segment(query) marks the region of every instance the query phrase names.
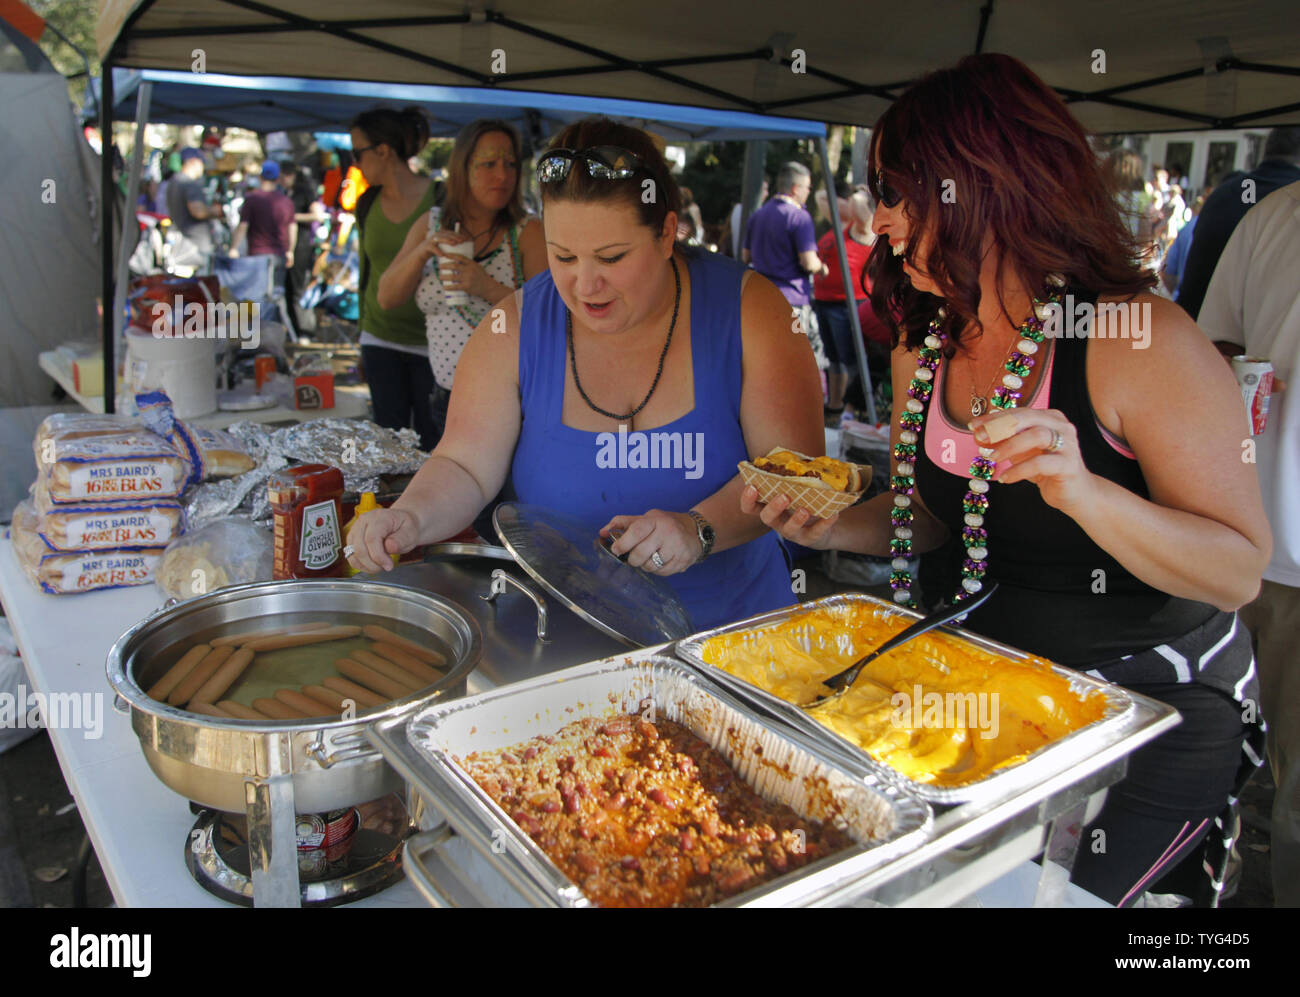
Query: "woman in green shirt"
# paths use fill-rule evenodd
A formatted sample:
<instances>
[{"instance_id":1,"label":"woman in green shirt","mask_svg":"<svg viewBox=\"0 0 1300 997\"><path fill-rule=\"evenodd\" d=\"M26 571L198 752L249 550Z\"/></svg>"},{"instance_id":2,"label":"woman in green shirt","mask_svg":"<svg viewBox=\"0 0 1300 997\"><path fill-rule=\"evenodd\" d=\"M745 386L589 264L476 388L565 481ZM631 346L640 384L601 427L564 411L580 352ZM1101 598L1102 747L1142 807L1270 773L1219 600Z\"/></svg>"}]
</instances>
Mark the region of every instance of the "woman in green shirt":
<instances>
[{"instance_id":1,"label":"woman in green shirt","mask_svg":"<svg viewBox=\"0 0 1300 997\"><path fill-rule=\"evenodd\" d=\"M379 279L400 250L412 225L423 220L434 203L433 182L414 173L407 164L429 140L429 127L423 115L417 108L395 109L381 108L362 113L350 124L354 158L370 187L357 204L361 263L360 318L362 362L370 389L375 421L388 429L414 428L424 449L431 449L437 441L429 402L435 382L429 365L424 316L413 301L385 310L378 303Z\"/></svg>"}]
</instances>

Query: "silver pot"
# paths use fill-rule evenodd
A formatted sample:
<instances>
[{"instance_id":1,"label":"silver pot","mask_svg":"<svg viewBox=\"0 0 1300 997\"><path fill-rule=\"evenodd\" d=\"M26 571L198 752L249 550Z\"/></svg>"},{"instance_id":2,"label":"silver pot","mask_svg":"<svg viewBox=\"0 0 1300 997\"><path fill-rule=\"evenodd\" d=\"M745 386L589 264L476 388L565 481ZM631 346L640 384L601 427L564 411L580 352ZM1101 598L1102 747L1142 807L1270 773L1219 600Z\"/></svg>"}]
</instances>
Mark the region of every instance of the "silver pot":
<instances>
[{"instance_id":1,"label":"silver pot","mask_svg":"<svg viewBox=\"0 0 1300 997\"><path fill-rule=\"evenodd\" d=\"M413 588L357 579L264 582L235 586L170 607L132 627L113 645L106 668L119 711L128 712L149 766L164 784L186 798L225 812L248 813L258 902L297 904L294 822L295 813L317 813L349 806L405 789L403 781L365 737L366 724L413 711L421 703L464 695L468 676L478 664L482 648L481 631L470 615L453 601ZM152 699L144 693L176 656L167 651L209 629L268 621L270 617L304 613L324 618L338 613L365 614L423 629L451 648L448 673L439 681L392 703L358 712L354 718L331 720L247 721L198 715ZM276 884L267 881L275 841Z\"/></svg>"}]
</instances>

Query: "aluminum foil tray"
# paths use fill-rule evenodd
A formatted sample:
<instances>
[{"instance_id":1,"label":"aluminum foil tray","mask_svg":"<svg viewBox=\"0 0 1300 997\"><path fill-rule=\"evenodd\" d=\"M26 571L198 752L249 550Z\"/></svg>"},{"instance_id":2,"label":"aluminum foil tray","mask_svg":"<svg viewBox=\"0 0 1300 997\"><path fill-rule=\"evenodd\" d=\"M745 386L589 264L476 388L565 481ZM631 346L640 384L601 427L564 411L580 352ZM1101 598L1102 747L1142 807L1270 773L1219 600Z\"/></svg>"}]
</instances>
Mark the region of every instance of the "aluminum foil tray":
<instances>
[{"instance_id":1,"label":"aluminum foil tray","mask_svg":"<svg viewBox=\"0 0 1300 997\"><path fill-rule=\"evenodd\" d=\"M432 807L534 906L589 907L592 903L465 772L456 759L472 752L505 748L587 717L609 717L639 710L649 698L660 715L682 723L722 754L742 778L767 799L785 803L807 818L836 820L859 844L727 900L725 906L795 906L808 904L846 882L877 869L923 843L932 829L930 806L910 795L897 780L847 760L836 760L798 734L768 720L678 660L666 656L646 655L605 659L418 712L404 728L371 729L372 740L426 798Z\"/></svg>"},{"instance_id":2,"label":"aluminum foil tray","mask_svg":"<svg viewBox=\"0 0 1300 997\"><path fill-rule=\"evenodd\" d=\"M743 632L760 641L764 630L787 622L791 617L814 610L833 611L863 604L872 606L881 617L901 616L913 621L923 615L883 599L859 593L845 593L766 613L750 619L699 633L676 644L676 654L704 675L730 689L744 701L788 723L840 760L851 760L901 781L914 795L933 804L953 805L971 802L992 803L1007 800L1033 784L1065 771L1100 748L1127 737L1139 725L1133 707L1138 700L1153 706L1158 716L1170 712L1167 707L1112 684L1055 664L1052 670L1067 680L1072 691L1084 696L1094 692L1106 698L1102 718L1030 754L1025 760L958 787L936 787L907 778L819 722L802 709L703 660L702 647L713 636ZM1015 661L1026 661L1030 655L961 628L941 627L942 632L961 639L985 651ZM871 648L847 648L846 667ZM806 638L802 646L810 651Z\"/></svg>"}]
</instances>

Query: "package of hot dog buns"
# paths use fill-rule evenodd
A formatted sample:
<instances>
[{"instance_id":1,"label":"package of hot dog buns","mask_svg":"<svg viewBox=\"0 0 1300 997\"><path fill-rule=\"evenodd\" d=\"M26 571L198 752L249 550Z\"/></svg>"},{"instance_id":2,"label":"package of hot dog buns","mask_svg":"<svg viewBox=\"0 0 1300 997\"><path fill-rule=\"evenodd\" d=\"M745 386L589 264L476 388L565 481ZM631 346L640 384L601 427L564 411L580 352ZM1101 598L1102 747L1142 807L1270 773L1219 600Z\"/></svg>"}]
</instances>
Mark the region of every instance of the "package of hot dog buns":
<instances>
[{"instance_id":1,"label":"package of hot dog buns","mask_svg":"<svg viewBox=\"0 0 1300 997\"><path fill-rule=\"evenodd\" d=\"M86 460L88 444L107 443L112 453L134 459L142 456L141 449L150 456L184 460L189 464L188 481L208 480L239 475L256 467L257 463L234 436L222 430L196 426L172 419L163 426L165 433L161 436L140 418L86 413L59 413L46 418L33 440L38 469L63 461Z\"/></svg>"},{"instance_id":2,"label":"package of hot dog buns","mask_svg":"<svg viewBox=\"0 0 1300 997\"><path fill-rule=\"evenodd\" d=\"M72 594L100 589L146 584L154 580L164 549L157 546L140 546L87 551L58 551L48 545L37 530L38 517L32 502L24 501L15 509L11 526L11 535L18 561L24 571L40 589L51 594Z\"/></svg>"},{"instance_id":3,"label":"package of hot dog buns","mask_svg":"<svg viewBox=\"0 0 1300 997\"><path fill-rule=\"evenodd\" d=\"M63 506L51 504L46 497L39 505L35 500L29 500L36 522L36 533L53 550L68 552L107 550L125 547L144 547L165 546L185 531L185 513L176 501L163 501L125 505L99 505Z\"/></svg>"},{"instance_id":4,"label":"package of hot dog buns","mask_svg":"<svg viewBox=\"0 0 1300 997\"><path fill-rule=\"evenodd\" d=\"M738 467L743 481L757 490L761 502L768 503L781 494L790 498L790 511L805 509L813 516L826 518L847 509L860 499L871 479L872 468L823 456L813 457L785 448L774 448L765 456L739 463Z\"/></svg>"}]
</instances>

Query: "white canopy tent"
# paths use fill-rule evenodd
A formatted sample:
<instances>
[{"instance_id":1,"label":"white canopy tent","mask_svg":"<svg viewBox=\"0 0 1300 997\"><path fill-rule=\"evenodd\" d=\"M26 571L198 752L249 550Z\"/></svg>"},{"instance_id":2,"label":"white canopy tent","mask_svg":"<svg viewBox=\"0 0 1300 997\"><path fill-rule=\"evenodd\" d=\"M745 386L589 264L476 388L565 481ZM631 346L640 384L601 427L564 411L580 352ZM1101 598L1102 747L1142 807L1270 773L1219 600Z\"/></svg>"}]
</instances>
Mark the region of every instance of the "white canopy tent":
<instances>
[{"instance_id":1,"label":"white canopy tent","mask_svg":"<svg viewBox=\"0 0 1300 997\"><path fill-rule=\"evenodd\" d=\"M1293 0L1215 0L1213 6L1090 0L915 0L908 4L826 1L802 16L792 5L768 0L715 0L706 5L678 0L594 6L584 0L369 0L362 11L341 0L102 0L97 42L105 70L104 125L111 126L113 66L245 75L272 73L283 76L484 88L646 101L870 126L912 79L973 52L1002 51L1018 56L1064 96L1086 128L1099 132L1154 131L1300 123L1300 23ZM112 300L112 260L104 259L105 315ZM113 330L105 319L105 358L112 356ZM834 196L828 199L837 233L841 228ZM826 176L830 174L824 138L819 143ZM859 337L859 367L867 374Z\"/></svg>"},{"instance_id":2,"label":"white canopy tent","mask_svg":"<svg viewBox=\"0 0 1300 997\"><path fill-rule=\"evenodd\" d=\"M1224 0L1135 4L1126 0L916 0L906 3L826 1L804 11L782 0L682 0L594 5L584 0L372 0L361 6L340 0L102 0L97 43L104 61L131 67L471 86L635 99L869 125L908 81L975 51L1002 51L1019 57L1065 96L1084 125L1097 133L1300 123L1300 23L1294 0Z\"/></svg>"}]
</instances>

